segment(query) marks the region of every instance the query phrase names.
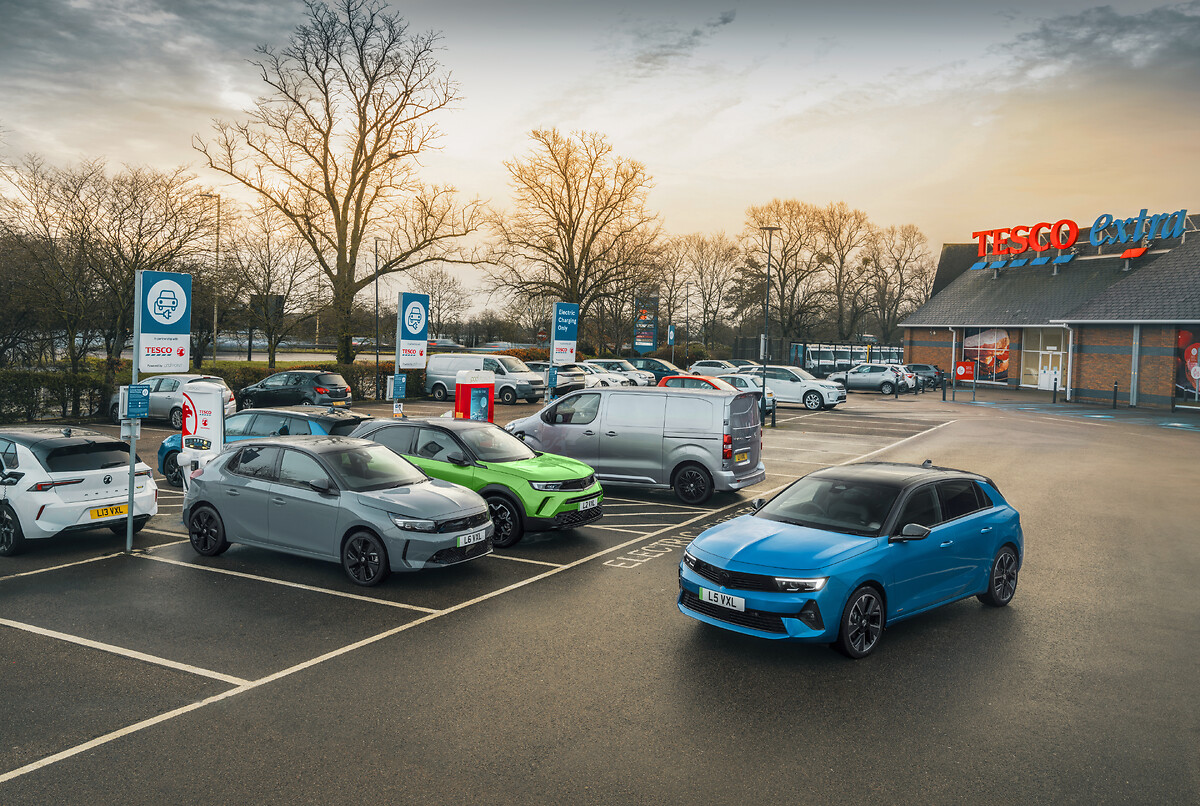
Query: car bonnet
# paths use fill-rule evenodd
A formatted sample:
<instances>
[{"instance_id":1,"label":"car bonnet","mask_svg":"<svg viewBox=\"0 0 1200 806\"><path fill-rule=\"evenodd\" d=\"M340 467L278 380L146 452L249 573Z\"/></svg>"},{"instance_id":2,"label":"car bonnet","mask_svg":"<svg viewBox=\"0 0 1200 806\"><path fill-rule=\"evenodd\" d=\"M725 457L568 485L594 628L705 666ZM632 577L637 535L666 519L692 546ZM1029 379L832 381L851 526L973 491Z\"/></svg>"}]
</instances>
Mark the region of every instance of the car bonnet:
<instances>
[{"instance_id":1,"label":"car bonnet","mask_svg":"<svg viewBox=\"0 0 1200 806\"><path fill-rule=\"evenodd\" d=\"M486 509L486 503L479 495L457 484L434 479L391 489L351 493L366 505L407 516L438 520L479 511Z\"/></svg>"},{"instance_id":2,"label":"car bonnet","mask_svg":"<svg viewBox=\"0 0 1200 806\"><path fill-rule=\"evenodd\" d=\"M690 546L715 558L733 561L741 565L758 567L746 571L756 573L812 571L855 556L876 545L879 538L851 535L789 524L751 515L745 515L710 528L697 537Z\"/></svg>"},{"instance_id":3,"label":"car bonnet","mask_svg":"<svg viewBox=\"0 0 1200 806\"><path fill-rule=\"evenodd\" d=\"M542 454L534 458L508 462L483 462L489 470L511 474L526 479L536 481L563 481L584 478L592 474L593 470L589 465L571 458L553 454Z\"/></svg>"}]
</instances>

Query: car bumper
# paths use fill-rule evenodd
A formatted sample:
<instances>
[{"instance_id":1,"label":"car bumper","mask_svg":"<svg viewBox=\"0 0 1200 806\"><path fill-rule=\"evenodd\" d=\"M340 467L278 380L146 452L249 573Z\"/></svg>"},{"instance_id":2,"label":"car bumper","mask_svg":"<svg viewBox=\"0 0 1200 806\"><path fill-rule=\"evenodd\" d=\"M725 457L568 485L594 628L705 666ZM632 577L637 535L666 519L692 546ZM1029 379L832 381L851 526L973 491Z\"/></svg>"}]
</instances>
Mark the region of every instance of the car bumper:
<instances>
[{"instance_id":1,"label":"car bumper","mask_svg":"<svg viewBox=\"0 0 1200 806\"><path fill-rule=\"evenodd\" d=\"M493 524L489 520L485 526L467 529L460 532L428 534L401 530L393 527L384 536L384 542L387 549L390 567L393 572L406 572L450 566L482 557L492 552ZM458 545L461 538L476 533L481 529L485 530L484 540L464 546Z\"/></svg>"},{"instance_id":2,"label":"car bumper","mask_svg":"<svg viewBox=\"0 0 1200 806\"><path fill-rule=\"evenodd\" d=\"M681 563L679 569L679 592L676 606L684 615L719 628L766 639L805 642L830 643L836 639L846 593L832 577L822 590L812 593L790 593L743 590L728 588L701 576ZM700 588L726 593L744 600L744 611L737 611L700 599ZM814 628L814 612L819 620Z\"/></svg>"},{"instance_id":3,"label":"car bumper","mask_svg":"<svg viewBox=\"0 0 1200 806\"><path fill-rule=\"evenodd\" d=\"M724 470L713 473L714 487L717 491L732 491L742 489L765 481L766 476L765 465L760 461L755 469L748 471Z\"/></svg>"},{"instance_id":4,"label":"car bumper","mask_svg":"<svg viewBox=\"0 0 1200 806\"><path fill-rule=\"evenodd\" d=\"M317 396L315 399L315 405L336 408L351 408L353 401L351 397L339 398L334 398L327 396Z\"/></svg>"},{"instance_id":5,"label":"car bumper","mask_svg":"<svg viewBox=\"0 0 1200 806\"><path fill-rule=\"evenodd\" d=\"M128 495L124 494L104 500L92 500L83 502L48 504L39 518L23 518L21 524L26 539L38 539L49 538L62 533L111 527L126 522L126 516L122 514L99 518L91 518L92 510L128 505ZM148 483L143 491L135 493L133 515L135 521L149 518L157 514L157 503L156 488Z\"/></svg>"},{"instance_id":6,"label":"car bumper","mask_svg":"<svg viewBox=\"0 0 1200 806\"><path fill-rule=\"evenodd\" d=\"M835 404L845 402L847 399L847 395L844 389L842 390L827 390L824 392L824 396L826 404Z\"/></svg>"},{"instance_id":7,"label":"car bumper","mask_svg":"<svg viewBox=\"0 0 1200 806\"><path fill-rule=\"evenodd\" d=\"M592 488L582 492L576 491L549 497L536 504L532 509L527 509L526 527L528 531L550 531L577 528L599 519L603 514L603 493L599 484L595 484ZM592 500L597 502L595 506L584 509L580 508L583 503Z\"/></svg>"}]
</instances>

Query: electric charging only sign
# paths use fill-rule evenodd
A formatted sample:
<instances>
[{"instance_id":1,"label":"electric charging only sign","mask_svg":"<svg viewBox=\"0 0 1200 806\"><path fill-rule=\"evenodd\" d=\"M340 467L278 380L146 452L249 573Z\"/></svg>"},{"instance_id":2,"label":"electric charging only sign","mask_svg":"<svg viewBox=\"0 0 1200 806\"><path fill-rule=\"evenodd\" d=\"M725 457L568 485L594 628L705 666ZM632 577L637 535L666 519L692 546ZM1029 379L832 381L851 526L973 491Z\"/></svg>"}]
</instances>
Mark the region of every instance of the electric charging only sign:
<instances>
[{"instance_id":1,"label":"electric charging only sign","mask_svg":"<svg viewBox=\"0 0 1200 806\"><path fill-rule=\"evenodd\" d=\"M192 294L192 278L190 274L144 270L136 274L136 295L138 303L135 313L135 325L138 368L139 372L179 372L188 370L190 362L190 321Z\"/></svg>"}]
</instances>

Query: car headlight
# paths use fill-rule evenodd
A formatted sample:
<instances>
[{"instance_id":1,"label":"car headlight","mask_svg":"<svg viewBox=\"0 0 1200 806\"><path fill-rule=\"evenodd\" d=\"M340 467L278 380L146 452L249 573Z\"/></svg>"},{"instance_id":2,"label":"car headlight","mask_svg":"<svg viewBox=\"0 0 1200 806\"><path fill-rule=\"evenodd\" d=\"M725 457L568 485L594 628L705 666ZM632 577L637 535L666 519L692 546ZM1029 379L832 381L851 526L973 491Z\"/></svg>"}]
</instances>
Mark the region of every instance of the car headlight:
<instances>
[{"instance_id":1,"label":"car headlight","mask_svg":"<svg viewBox=\"0 0 1200 806\"><path fill-rule=\"evenodd\" d=\"M775 581L780 591L787 592L816 592L821 590L824 586L828 578L776 578Z\"/></svg>"},{"instance_id":2,"label":"car headlight","mask_svg":"<svg viewBox=\"0 0 1200 806\"><path fill-rule=\"evenodd\" d=\"M530 484L533 489L540 491L548 492L561 491L564 483L560 481L552 482L535 482L531 481Z\"/></svg>"},{"instance_id":3,"label":"car headlight","mask_svg":"<svg viewBox=\"0 0 1200 806\"><path fill-rule=\"evenodd\" d=\"M690 568L694 569L698 561L695 557L685 550L684 553L684 563Z\"/></svg>"},{"instance_id":4,"label":"car headlight","mask_svg":"<svg viewBox=\"0 0 1200 806\"><path fill-rule=\"evenodd\" d=\"M436 521L424 519L416 519L396 514L391 514L390 516L394 524L402 530L424 532L434 532L437 527Z\"/></svg>"}]
</instances>

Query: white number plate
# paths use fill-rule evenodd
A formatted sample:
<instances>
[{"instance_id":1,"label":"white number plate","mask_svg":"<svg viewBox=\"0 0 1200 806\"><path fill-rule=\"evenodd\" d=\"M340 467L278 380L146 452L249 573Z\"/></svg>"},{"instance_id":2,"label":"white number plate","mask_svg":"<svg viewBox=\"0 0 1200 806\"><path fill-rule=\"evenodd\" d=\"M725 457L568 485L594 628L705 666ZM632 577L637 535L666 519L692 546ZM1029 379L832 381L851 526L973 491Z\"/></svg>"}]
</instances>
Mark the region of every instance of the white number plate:
<instances>
[{"instance_id":1,"label":"white number plate","mask_svg":"<svg viewBox=\"0 0 1200 806\"><path fill-rule=\"evenodd\" d=\"M578 509L581 511L587 510L598 506L599 502L599 498L594 498L583 501L580 501Z\"/></svg>"},{"instance_id":2,"label":"white number plate","mask_svg":"<svg viewBox=\"0 0 1200 806\"><path fill-rule=\"evenodd\" d=\"M699 598L703 601L741 612L745 611L745 599L716 591L700 588L699 591Z\"/></svg>"},{"instance_id":3,"label":"white number plate","mask_svg":"<svg viewBox=\"0 0 1200 806\"><path fill-rule=\"evenodd\" d=\"M481 530L476 532L460 536L457 540L457 547L463 547L477 543L482 542L485 538L486 530Z\"/></svg>"}]
</instances>

